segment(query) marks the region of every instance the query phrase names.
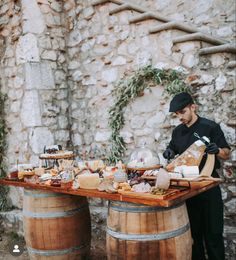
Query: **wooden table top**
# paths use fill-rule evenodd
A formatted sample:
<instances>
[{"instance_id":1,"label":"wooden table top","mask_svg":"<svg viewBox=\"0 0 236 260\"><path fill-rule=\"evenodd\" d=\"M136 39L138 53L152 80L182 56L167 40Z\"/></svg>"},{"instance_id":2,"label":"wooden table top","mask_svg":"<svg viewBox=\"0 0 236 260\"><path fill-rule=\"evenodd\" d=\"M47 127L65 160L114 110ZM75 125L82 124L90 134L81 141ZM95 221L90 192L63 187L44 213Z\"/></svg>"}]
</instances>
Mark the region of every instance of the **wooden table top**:
<instances>
[{"instance_id":1,"label":"wooden table top","mask_svg":"<svg viewBox=\"0 0 236 260\"><path fill-rule=\"evenodd\" d=\"M180 190L165 197L157 195L146 194L142 194L134 192L130 192L114 193L113 194L96 190L86 189L79 189L75 190L71 189L64 189L60 187L55 187L49 186L42 184L32 184L21 181L13 181L4 179L0 179L0 184L3 185L20 187L45 190L53 192L75 195L82 196L100 198L110 200L121 201L142 204L153 206L168 207L178 204L186 200L187 199L197 195L218 185L222 182L220 179L210 180L204 180L196 182L189 182L190 187L183 190ZM186 185L186 182L179 181L177 185Z\"/></svg>"}]
</instances>

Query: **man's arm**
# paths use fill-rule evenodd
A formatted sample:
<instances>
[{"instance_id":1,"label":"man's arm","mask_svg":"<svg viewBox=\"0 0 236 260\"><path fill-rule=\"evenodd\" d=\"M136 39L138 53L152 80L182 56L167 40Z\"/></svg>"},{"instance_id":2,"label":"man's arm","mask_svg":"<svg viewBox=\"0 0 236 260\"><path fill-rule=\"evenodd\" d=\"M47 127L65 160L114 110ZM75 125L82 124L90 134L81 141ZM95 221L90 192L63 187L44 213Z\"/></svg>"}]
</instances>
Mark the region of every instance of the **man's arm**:
<instances>
[{"instance_id":1,"label":"man's arm","mask_svg":"<svg viewBox=\"0 0 236 260\"><path fill-rule=\"evenodd\" d=\"M227 160L230 156L230 147L227 142L225 138L224 134L220 126L221 125L216 124L216 125L213 132L211 137L212 143L208 144L206 148L206 152L216 154L219 159Z\"/></svg>"},{"instance_id":2,"label":"man's arm","mask_svg":"<svg viewBox=\"0 0 236 260\"><path fill-rule=\"evenodd\" d=\"M219 153L216 155L221 159L225 160L229 159L230 155L230 149L226 148L219 148Z\"/></svg>"},{"instance_id":3,"label":"man's arm","mask_svg":"<svg viewBox=\"0 0 236 260\"><path fill-rule=\"evenodd\" d=\"M230 149L226 147L222 148L218 147L216 143L209 143L206 147L205 153L206 152L210 154L214 154L216 155L221 159L225 160L229 159L230 153Z\"/></svg>"}]
</instances>

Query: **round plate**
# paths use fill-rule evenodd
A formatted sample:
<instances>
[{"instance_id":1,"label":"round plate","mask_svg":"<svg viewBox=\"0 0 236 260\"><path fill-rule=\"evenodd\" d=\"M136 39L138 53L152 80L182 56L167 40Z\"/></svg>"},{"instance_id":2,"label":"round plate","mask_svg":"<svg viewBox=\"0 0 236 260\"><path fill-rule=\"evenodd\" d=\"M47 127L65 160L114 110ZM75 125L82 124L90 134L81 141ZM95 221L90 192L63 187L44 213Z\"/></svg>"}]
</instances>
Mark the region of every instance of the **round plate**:
<instances>
[{"instance_id":1,"label":"round plate","mask_svg":"<svg viewBox=\"0 0 236 260\"><path fill-rule=\"evenodd\" d=\"M158 169L164 167L162 165L158 164L159 165L155 165L150 167L137 168L129 167L127 165L127 169L129 170L136 171L140 171L153 170Z\"/></svg>"}]
</instances>

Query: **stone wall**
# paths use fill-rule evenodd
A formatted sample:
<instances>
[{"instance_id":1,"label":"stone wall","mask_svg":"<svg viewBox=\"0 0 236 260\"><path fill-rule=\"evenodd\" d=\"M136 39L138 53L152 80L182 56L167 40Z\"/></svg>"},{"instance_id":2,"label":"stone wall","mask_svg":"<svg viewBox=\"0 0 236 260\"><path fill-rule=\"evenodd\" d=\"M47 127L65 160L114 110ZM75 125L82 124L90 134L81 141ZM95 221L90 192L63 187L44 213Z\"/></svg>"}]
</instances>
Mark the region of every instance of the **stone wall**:
<instances>
[{"instance_id":1,"label":"stone wall","mask_svg":"<svg viewBox=\"0 0 236 260\"><path fill-rule=\"evenodd\" d=\"M1 91L7 94L8 98L6 106L7 116L8 138L7 163L10 168L15 162L39 164L38 156L46 144L60 144L64 147L73 149L81 156L92 154L102 158L109 150L109 139L111 131L108 126L108 110L114 101L112 91L119 80L128 76L142 66L150 64L158 68L168 68L181 70L186 76L186 80L194 91L196 99L199 104L199 114L215 121L220 124L232 149L231 159L223 164L222 177L226 180L222 187L225 204L225 234L227 245L227 253L236 254L235 205L235 163L236 159L235 128L236 124L235 107L235 73L234 66L229 66L235 59L235 51L226 51L200 56L199 53L202 48L211 47L211 43L201 40L192 40L174 43L173 39L186 34L183 30L172 29L150 34L150 29L164 22L153 19L146 19L137 23L130 23L129 20L139 13L132 9L110 14L118 4L108 2L98 5L92 5L93 1L23 0L19 1L3 0L0 5L0 69ZM164 86L155 86L145 91L144 96L138 98L125 109L126 124L121 133L127 145L127 157L132 149L144 143L161 155L170 138L171 131L178 123L178 119L168 113L169 99L163 96ZM230 42L234 41L234 1L213 0L169 1L154 0L146 1L138 0L131 3L173 21L190 24L203 32ZM104 232L104 215L106 215L106 205L104 201L89 200L96 216L96 208L101 209L103 222L102 228ZM22 203L17 189L11 189L10 198L15 206L20 207ZM94 230L99 227L94 217Z\"/></svg>"},{"instance_id":2,"label":"stone wall","mask_svg":"<svg viewBox=\"0 0 236 260\"><path fill-rule=\"evenodd\" d=\"M67 70L66 59L66 47L64 35L63 22L61 17L62 5L60 2L36 1L25 0L19 1L7 1L1 1L1 60L0 76L2 83L2 91L7 94L8 99L6 103L8 135L8 140L7 163L9 167L17 163L32 163L36 166L39 162L38 157L46 144L60 143L65 147L70 144L69 122L68 115L69 110L68 93L68 87L66 81ZM20 190L12 188L10 194L18 194Z\"/></svg>"},{"instance_id":3,"label":"stone wall","mask_svg":"<svg viewBox=\"0 0 236 260\"><path fill-rule=\"evenodd\" d=\"M1 38L3 49L1 53L1 69L2 91L7 94L8 98L6 106L7 114L7 123L9 132L8 147L8 151L9 165L15 164L17 160L21 163L26 162L35 164L38 160L38 156L43 150L44 145L50 143L60 143L64 146L68 146L69 139L68 104L68 87L66 81L67 70L66 59L66 47L63 28L61 19L61 4L55 0L52 4L46 1L34 1L25 0L21 1L2 1L1 6L2 20L5 19L6 26L2 25Z\"/></svg>"}]
</instances>

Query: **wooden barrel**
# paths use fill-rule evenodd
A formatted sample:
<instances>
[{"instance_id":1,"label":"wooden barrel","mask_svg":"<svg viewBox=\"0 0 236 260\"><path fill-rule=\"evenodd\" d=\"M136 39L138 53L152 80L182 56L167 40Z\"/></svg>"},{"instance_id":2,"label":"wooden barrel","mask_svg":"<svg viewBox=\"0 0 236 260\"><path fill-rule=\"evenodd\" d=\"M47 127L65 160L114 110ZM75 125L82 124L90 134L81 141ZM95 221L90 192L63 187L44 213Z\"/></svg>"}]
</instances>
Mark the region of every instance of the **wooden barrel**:
<instances>
[{"instance_id":1,"label":"wooden barrel","mask_svg":"<svg viewBox=\"0 0 236 260\"><path fill-rule=\"evenodd\" d=\"M39 190L25 189L24 191L23 214L24 234L27 248L31 259L40 260L68 260L89 259L91 236L91 229L90 214L86 197L76 196Z\"/></svg>"},{"instance_id":2,"label":"wooden barrel","mask_svg":"<svg viewBox=\"0 0 236 260\"><path fill-rule=\"evenodd\" d=\"M192 242L190 230L190 226L185 203L180 204L176 206L167 208L159 207L155 207L123 202L118 202L112 201L109 203L107 224L107 255L109 260L123 259L130 260L150 260L164 260L168 259L175 260L191 260Z\"/></svg>"}]
</instances>

